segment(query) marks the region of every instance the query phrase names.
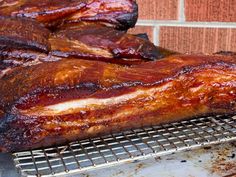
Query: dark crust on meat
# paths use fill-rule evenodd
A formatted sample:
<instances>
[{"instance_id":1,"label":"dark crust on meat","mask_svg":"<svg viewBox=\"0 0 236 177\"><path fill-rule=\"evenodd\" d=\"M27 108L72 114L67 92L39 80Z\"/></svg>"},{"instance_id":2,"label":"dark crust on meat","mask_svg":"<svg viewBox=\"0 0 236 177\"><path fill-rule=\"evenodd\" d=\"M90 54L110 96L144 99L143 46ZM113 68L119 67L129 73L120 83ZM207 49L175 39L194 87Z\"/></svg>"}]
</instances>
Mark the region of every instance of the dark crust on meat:
<instances>
[{"instance_id":1,"label":"dark crust on meat","mask_svg":"<svg viewBox=\"0 0 236 177\"><path fill-rule=\"evenodd\" d=\"M64 143L70 141L128 129L165 123L187 119L194 117L203 115L226 114L236 114L236 59L228 56L183 56L179 55L152 62L130 67L125 67L99 62L71 59L64 60L52 63L48 62L26 68L19 68L0 79L0 94L1 105L0 110L5 111L2 115L0 126L0 145L3 151L16 151ZM91 108L87 110L60 115L55 115L31 114L30 108L38 109L42 106L54 104L76 99L97 98L95 99L113 98L138 91L147 90L136 98L108 106L98 106L95 110ZM147 91L151 89L160 89L153 93ZM24 113L26 110L28 114Z\"/></svg>"},{"instance_id":2,"label":"dark crust on meat","mask_svg":"<svg viewBox=\"0 0 236 177\"><path fill-rule=\"evenodd\" d=\"M48 42L49 32L49 31L36 22L33 21L28 19L21 19L9 17L0 17L0 44L2 49L10 48L10 49L14 48L23 49L29 49L47 53L50 49L50 46Z\"/></svg>"}]
</instances>

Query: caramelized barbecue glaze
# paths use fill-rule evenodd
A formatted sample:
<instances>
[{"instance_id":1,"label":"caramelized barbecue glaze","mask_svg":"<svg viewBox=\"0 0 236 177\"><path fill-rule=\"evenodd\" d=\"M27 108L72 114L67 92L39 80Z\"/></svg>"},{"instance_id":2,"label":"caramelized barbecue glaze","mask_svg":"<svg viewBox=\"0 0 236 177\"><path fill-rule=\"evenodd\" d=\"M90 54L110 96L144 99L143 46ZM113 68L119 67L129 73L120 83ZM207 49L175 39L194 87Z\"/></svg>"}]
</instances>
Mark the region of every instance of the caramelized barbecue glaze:
<instances>
[{"instance_id":1,"label":"caramelized barbecue glaze","mask_svg":"<svg viewBox=\"0 0 236 177\"><path fill-rule=\"evenodd\" d=\"M227 56L190 56L175 55L161 60L128 67L100 62L74 59L64 59L54 62L48 62L26 67L19 67L10 73L4 76L0 80L0 108L1 112L0 127L0 146L2 151L16 151L64 143L68 141L101 135L133 128L147 126L188 119L197 116L217 114L231 114L236 113L236 61L235 57Z\"/></svg>"},{"instance_id":2,"label":"caramelized barbecue glaze","mask_svg":"<svg viewBox=\"0 0 236 177\"><path fill-rule=\"evenodd\" d=\"M137 20L138 14L138 8L135 0L2 0L0 3L0 15L10 16L25 17L34 19L42 23L47 27L54 28L63 24L68 23L77 23L81 21L93 21L100 22L104 24L109 26L113 26L119 29L127 29L134 26Z\"/></svg>"}]
</instances>

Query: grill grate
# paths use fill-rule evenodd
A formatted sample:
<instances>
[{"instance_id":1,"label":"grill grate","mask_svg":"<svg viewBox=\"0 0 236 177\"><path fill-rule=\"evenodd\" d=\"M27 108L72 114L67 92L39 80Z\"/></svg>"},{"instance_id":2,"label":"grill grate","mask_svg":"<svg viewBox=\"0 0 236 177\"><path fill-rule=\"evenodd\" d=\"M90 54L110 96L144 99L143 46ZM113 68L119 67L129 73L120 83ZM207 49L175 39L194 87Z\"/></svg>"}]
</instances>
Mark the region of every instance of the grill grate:
<instances>
[{"instance_id":1,"label":"grill grate","mask_svg":"<svg viewBox=\"0 0 236 177\"><path fill-rule=\"evenodd\" d=\"M43 149L21 152L15 153L13 154L16 167L19 169L23 176L33 176L62 175L83 172L81 171L95 169L99 167L105 167L126 161L145 158L152 156L159 156L172 153L178 151L196 148L201 146L236 140L236 116L216 116L212 117L205 117L174 123L167 124L159 126L154 126L147 128L137 129L124 132L91 139L84 140L71 143L65 146L61 146Z\"/></svg>"}]
</instances>

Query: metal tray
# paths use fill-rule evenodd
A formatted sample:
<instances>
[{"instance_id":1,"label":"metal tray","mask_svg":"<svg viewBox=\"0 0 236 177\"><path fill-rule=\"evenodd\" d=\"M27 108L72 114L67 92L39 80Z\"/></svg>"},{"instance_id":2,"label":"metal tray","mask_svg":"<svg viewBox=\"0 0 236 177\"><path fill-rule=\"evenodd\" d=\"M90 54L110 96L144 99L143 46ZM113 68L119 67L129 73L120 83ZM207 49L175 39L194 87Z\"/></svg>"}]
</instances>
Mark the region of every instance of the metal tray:
<instances>
[{"instance_id":1,"label":"metal tray","mask_svg":"<svg viewBox=\"0 0 236 177\"><path fill-rule=\"evenodd\" d=\"M177 151L190 150L195 148L212 144L217 144L223 142L236 140L236 116L219 116L198 118L186 121L185 121L146 128L132 130L96 138L73 142L67 145L30 151L18 152L13 154L14 160L16 166L23 176L41 176L62 175L80 173L86 170L92 170L103 167L109 167L109 166L124 162L147 158L151 156L160 156L170 154Z\"/></svg>"}]
</instances>

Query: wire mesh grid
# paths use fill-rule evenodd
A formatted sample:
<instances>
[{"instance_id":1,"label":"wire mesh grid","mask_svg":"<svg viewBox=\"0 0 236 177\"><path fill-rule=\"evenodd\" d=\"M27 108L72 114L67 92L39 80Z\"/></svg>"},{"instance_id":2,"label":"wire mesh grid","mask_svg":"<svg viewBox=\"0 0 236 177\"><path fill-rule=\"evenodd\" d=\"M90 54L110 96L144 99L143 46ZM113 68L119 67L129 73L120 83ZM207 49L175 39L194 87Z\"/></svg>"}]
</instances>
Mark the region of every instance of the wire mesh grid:
<instances>
[{"instance_id":1,"label":"wire mesh grid","mask_svg":"<svg viewBox=\"0 0 236 177\"><path fill-rule=\"evenodd\" d=\"M43 149L14 153L13 155L16 166L20 171L23 176L42 176L61 175L79 173L85 170L90 170L102 167L107 167L122 162L145 158L152 156L159 156L173 153L177 151L188 150L206 145L215 144L222 142L236 140L236 116L222 116L209 117L205 117L174 123L127 131L121 133L113 134L96 138L73 142L65 146L61 146Z\"/></svg>"}]
</instances>

